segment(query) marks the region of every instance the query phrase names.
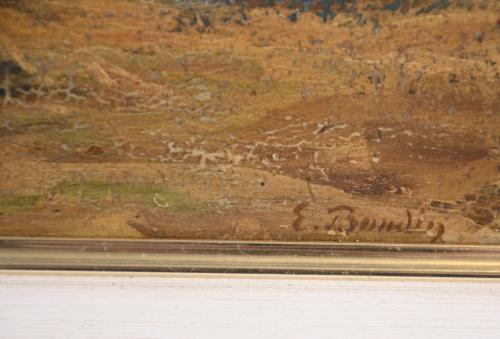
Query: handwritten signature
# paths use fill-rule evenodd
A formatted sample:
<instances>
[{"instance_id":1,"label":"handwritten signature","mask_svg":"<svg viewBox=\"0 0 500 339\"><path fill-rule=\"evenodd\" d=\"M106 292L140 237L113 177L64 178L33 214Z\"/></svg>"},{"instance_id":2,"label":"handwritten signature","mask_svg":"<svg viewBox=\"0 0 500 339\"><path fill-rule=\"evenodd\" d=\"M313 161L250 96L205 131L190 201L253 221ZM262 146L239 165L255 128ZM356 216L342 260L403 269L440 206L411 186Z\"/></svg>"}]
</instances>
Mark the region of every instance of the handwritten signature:
<instances>
[{"instance_id":1,"label":"handwritten signature","mask_svg":"<svg viewBox=\"0 0 500 339\"><path fill-rule=\"evenodd\" d=\"M360 218L356 217L354 208L347 205L339 205L327 209L327 213L332 216L331 221L323 225L322 229L329 233L345 237L350 235L357 231L372 232L402 232L421 231L432 236L431 243L435 243L442 240L442 236L445 231L445 227L443 223L437 222L431 220L426 223L420 218L414 221L410 209L406 210L407 219L402 222L389 221L384 218L379 221L372 217L364 217L360 222ZM292 211L296 217L292 224L292 228L296 231L301 231L305 229L304 225L305 217L303 213L305 209L309 206L309 202L301 202ZM316 228L320 228L318 225Z\"/></svg>"}]
</instances>

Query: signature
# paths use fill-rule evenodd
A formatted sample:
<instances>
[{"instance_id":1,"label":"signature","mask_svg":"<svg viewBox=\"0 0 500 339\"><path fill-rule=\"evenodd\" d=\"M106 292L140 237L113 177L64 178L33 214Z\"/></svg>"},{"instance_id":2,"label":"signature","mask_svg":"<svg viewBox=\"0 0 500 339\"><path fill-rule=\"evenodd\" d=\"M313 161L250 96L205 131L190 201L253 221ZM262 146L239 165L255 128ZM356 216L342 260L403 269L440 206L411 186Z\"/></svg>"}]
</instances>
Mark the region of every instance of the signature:
<instances>
[{"instance_id":1,"label":"signature","mask_svg":"<svg viewBox=\"0 0 500 339\"><path fill-rule=\"evenodd\" d=\"M440 242L445 231L445 227L443 223L437 222L431 220L426 223L420 218L414 220L410 210L406 209L406 220L401 222L383 219L381 220L371 217L358 218L355 214L355 208L347 205L338 205L326 210L329 215L331 215L331 220L322 226L314 226L315 229L322 229L330 234L346 237L358 231L369 232L412 232L417 231L424 232L430 236L432 236L431 243ZM292 228L296 231L300 231L305 230L304 223L305 217L303 213L305 209L309 206L309 202L301 202L292 211L296 217L292 223Z\"/></svg>"}]
</instances>

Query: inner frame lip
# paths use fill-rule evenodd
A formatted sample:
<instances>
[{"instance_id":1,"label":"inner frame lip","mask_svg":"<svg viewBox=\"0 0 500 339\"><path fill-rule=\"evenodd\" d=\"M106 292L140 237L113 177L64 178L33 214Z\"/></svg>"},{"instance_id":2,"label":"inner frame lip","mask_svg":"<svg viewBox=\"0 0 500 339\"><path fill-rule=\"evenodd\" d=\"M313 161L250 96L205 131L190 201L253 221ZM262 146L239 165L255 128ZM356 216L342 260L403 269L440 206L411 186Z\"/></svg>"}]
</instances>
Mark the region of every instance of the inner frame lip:
<instances>
[{"instance_id":1,"label":"inner frame lip","mask_svg":"<svg viewBox=\"0 0 500 339\"><path fill-rule=\"evenodd\" d=\"M394 243L329 242L238 241L230 240L127 239L56 238L0 237L0 269L9 270L58 270L81 271L136 272L177 272L210 273L348 275L381 276L467 277L490 278L500 278L500 245L398 244Z\"/></svg>"}]
</instances>

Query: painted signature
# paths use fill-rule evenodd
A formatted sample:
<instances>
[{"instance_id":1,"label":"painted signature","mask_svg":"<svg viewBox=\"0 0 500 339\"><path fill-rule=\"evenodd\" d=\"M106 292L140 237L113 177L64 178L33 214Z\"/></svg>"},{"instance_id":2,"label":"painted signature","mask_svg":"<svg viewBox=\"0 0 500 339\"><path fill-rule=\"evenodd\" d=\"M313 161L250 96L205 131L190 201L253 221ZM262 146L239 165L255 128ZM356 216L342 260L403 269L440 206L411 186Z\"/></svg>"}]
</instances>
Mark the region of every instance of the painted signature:
<instances>
[{"instance_id":1,"label":"painted signature","mask_svg":"<svg viewBox=\"0 0 500 339\"><path fill-rule=\"evenodd\" d=\"M422 231L432 237L430 241L432 243L440 242L445 231L445 227L443 223L437 222L431 220L426 223L420 218L415 221L409 209L406 210L407 217L405 221L399 222L383 219L379 221L372 217L365 217L361 219L355 215L355 208L347 205L339 205L327 209L327 213L331 216L331 220L321 227L317 226L314 228L319 228L329 233L343 237L347 237L357 231L370 232L401 232ZM301 202L292 211L296 217L292 223L292 228L296 231L300 231L305 230L304 224L305 218L303 212L309 206L309 202Z\"/></svg>"}]
</instances>

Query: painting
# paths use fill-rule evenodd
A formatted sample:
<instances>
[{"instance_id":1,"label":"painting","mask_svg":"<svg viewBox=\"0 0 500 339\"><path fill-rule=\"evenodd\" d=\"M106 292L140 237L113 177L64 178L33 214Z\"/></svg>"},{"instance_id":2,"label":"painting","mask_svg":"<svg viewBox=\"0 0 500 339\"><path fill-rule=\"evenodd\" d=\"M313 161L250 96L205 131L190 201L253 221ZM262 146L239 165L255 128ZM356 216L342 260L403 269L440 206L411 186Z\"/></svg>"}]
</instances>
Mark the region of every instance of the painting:
<instances>
[{"instance_id":1,"label":"painting","mask_svg":"<svg viewBox=\"0 0 500 339\"><path fill-rule=\"evenodd\" d=\"M500 244L500 2L493 0L204 0L78 0L0 0L0 237L154 239L427 244Z\"/></svg>"}]
</instances>

